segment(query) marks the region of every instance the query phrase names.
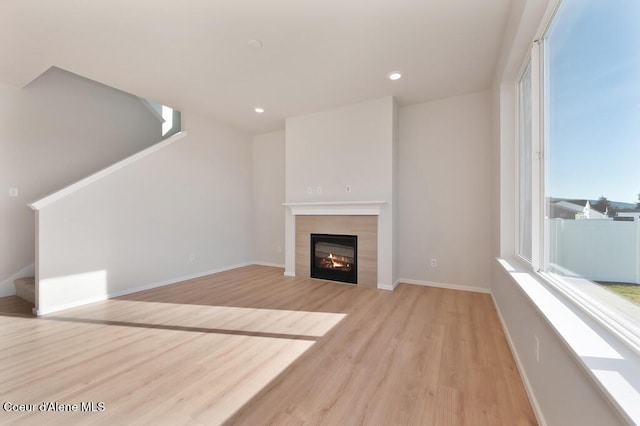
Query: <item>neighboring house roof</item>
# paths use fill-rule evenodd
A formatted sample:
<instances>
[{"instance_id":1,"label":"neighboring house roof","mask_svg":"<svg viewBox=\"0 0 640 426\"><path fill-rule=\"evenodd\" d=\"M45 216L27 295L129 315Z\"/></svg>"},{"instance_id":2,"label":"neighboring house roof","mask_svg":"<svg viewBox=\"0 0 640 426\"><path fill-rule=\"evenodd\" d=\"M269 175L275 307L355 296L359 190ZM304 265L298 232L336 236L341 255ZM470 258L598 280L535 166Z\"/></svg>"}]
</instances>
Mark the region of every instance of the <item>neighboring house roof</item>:
<instances>
[{"instance_id":1,"label":"neighboring house roof","mask_svg":"<svg viewBox=\"0 0 640 426\"><path fill-rule=\"evenodd\" d=\"M591 201L587 200L584 205L582 215L587 219L601 219L608 218L608 207L605 207L604 213L599 210L592 207L590 202ZM578 216L575 217L578 218Z\"/></svg>"},{"instance_id":2,"label":"neighboring house roof","mask_svg":"<svg viewBox=\"0 0 640 426\"><path fill-rule=\"evenodd\" d=\"M608 209L601 210L597 207L597 200L575 199L552 199L550 201L550 218L555 218L574 219L576 215L583 215L590 219L603 219L608 217Z\"/></svg>"},{"instance_id":3,"label":"neighboring house roof","mask_svg":"<svg viewBox=\"0 0 640 426\"><path fill-rule=\"evenodd\" d=\"M636 210L632 211L629 211L617 212L617 216L622 217L636 217L640 216L640 210Z\"/></svg>"},{"instance_id":4,"label":"neighboring house roof","mask_svg":"<svg viewBox=\"0 0 640 426\"><path fill-rule=\"evenodd\" d=\"M561 201L554 203L555 208L559 208L577 213L582 212L584 208L584 203L583 205L579 205L572 203L574 202L566 201Z\"/></svg>"}]
</instances>

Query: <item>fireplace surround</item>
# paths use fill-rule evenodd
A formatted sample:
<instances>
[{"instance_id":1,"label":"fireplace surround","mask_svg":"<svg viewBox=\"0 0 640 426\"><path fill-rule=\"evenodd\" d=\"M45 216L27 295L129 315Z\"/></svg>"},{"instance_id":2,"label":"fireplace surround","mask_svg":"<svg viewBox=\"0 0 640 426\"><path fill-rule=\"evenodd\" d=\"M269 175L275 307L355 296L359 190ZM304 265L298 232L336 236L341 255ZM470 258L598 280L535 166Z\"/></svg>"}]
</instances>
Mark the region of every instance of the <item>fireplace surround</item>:
<instances>
[{"instance_id":1,"label":"fireplace surround","mask_svg":"<svg viewBox=\"0 0 640 426\"><path fill-rule=\"evenodd\" d=\"M294 263L291 267L291 271L295 271L294 276L310 278L310 260L311 256L310 249L310 242L311 234L353 235L358 237L357 246L357 286L362 287L376 287L378 282L377 278L378 262L378 216L372 215L295 215L294 240L291 244Z\"/></svg>"}]
</instances>

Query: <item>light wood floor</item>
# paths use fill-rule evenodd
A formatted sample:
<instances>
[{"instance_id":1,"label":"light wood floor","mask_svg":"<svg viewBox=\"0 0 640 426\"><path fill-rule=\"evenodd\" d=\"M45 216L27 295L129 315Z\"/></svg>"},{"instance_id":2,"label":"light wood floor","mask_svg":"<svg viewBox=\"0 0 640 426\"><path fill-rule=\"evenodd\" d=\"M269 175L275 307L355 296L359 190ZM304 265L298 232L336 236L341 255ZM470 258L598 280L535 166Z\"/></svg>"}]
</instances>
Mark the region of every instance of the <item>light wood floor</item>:
<instances>
[{"instance_id":1,"label":"light wood floor","mask_svg":"<svg viewBox=\"0 0 640 426\"><path fill-rule=\"evenodd\" d=\"M394 293L323 281L283 277L282 269L251 266L36 318L29 316L28 306L14 297L0 299L0 401L24 404L59 403L104 402L104 412L4 412L0 406L0 424L199 424L278 425L297 424L352 425L532 425L536 422L489 295L400 284Z\"/></svg>"}]
</instances>

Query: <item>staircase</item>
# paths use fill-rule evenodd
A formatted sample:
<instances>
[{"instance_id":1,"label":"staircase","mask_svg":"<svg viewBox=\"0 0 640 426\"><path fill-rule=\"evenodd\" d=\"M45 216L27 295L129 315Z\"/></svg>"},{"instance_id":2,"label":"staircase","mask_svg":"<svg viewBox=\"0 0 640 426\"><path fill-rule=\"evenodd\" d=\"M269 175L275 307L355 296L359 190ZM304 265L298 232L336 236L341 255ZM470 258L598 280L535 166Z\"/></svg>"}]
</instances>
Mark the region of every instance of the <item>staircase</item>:
<instances>
[{"instance_id":1,"label":"staircase","mask_svg":"<svg viewBox=\"0 0 640 426\"><path fill-rule=\"evenodd\" d=\"M35 304L35 277L28 277L24 278L21 278L14 280L16 295L17 296L31 303Z\"/></svg>"}]
</instances>

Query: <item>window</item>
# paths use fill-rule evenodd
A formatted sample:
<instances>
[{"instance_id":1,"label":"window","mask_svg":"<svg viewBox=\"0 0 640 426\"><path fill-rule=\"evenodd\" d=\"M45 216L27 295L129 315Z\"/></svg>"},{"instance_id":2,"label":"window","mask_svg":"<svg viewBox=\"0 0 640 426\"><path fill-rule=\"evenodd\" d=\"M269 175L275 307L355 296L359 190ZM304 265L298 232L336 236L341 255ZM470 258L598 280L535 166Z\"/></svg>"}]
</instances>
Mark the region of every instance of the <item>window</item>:
<instances>
[{"instance_id":1,"label":"window","mask_svg":"<svg viewBox=\"0 0 640 426\"><path fill-rule=\"evenodd\" d=\"M181 123L181 112L173 108L148 99L137 97L147 108L161 123L161 130L162 140L166 139L178 133L182 130Z\"/></svg>"},{"instance_id":2,"label":"window","mask_svg":"<svg viewBox=\"0 0 640 426\"><path fill-rule=\"evenodd\" d=\"M531 71L531 62L529 61L524 70L518 85L518 112L519 142L518 181L519 179L518 191L519 195L518 250L518 254L527 261L531 263L532 245L532 100Z\"/></svg>"},{"instance_id":3,"label":"window","mask_svg":"<svg viewBox=\"0 0 640 426\"><path fill-rule=\"evenodd\" d=\"M519 254L526 259L577 304L640 351L640 166L640 39L640 1L622 0L618 2L563 0L541 43L534 43L531 60L518 83L519 96ZM532 155L541 137L544 148L543 160L539 163ZM536 116L536 99L540 99L544 114ZM544 214L536 215L536 205L544 206ZM532 68L544 70L540 76L531 72ZM543 179L536 179L536 173L543 173Z\"/></svg>"}]
</instances>

